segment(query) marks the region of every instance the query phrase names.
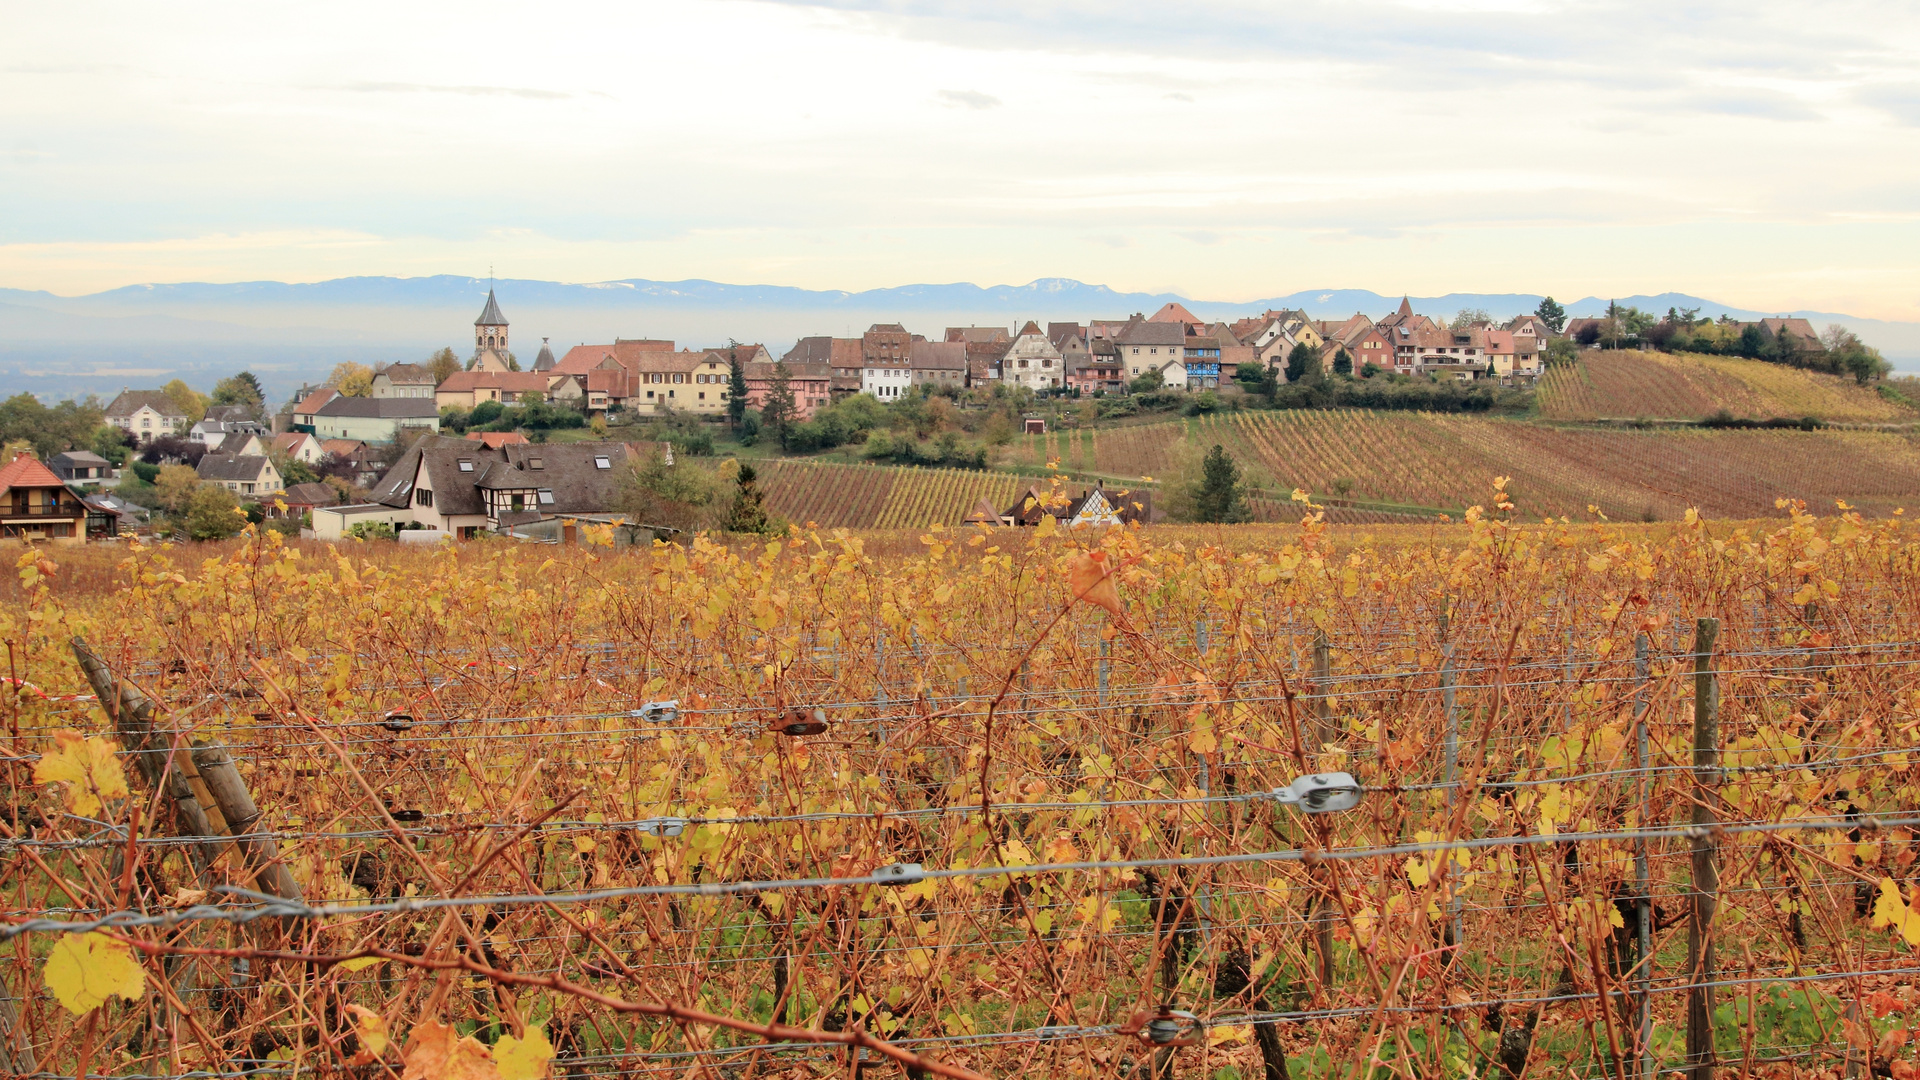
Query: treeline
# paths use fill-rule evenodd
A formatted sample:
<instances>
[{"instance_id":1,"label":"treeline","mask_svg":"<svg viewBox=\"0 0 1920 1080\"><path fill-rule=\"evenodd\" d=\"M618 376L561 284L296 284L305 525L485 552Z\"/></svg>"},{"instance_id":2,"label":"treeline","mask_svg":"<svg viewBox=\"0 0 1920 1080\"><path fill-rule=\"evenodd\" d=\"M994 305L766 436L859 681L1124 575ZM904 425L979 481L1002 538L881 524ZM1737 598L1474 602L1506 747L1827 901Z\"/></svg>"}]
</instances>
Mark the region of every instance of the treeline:
<instances>
[{"instance_id":1,"label":"treeline","mask_svg":"<svg viewBox=\"0 0 1920 1080\"><path fill-rule=\"evenodd\" d=\"M1877 349L1866 345L1847 328L1833 323L1815 339L1773 330L1761 322L1741 322L1723 314L1716 319L1702 318L1698 309L1670 308L1664 318L1628 305L1612 304L1604 317L1582 324L1572 337L1578 345L1607 348L1635 348L1739 357L1853 378L1863 387L1893 370Z\"/></svg>"}]
</instances>

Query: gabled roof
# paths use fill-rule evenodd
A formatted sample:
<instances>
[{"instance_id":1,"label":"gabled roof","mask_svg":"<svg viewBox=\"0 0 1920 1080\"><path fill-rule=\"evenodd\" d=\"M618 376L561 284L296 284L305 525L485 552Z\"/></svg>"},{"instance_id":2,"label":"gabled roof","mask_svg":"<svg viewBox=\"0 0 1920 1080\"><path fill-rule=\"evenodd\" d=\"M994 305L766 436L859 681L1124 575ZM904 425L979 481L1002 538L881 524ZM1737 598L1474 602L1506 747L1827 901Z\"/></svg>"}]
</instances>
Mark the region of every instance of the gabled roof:
<instances>
[{"instance_id":1,"label":"gabled roof","mask_svg":"<svg viewBox=\"0 0 1920 1080\"><path fill-rule=\"evenodd\" d=\"M524 435L518 432L469 432L465 436L466 440L479 442L491 449L510 444L522 444L530 442Z\"/></svg>"},{"instance_id":2,"label":"gabled roof","mask_svg":"<svg viewBox=\"0 0 1920 1080\"><path fill-rule=\"evenodd\" d=\"M294 407L293 413L303 415L316 414L323 405L335 398L340 396L337 390L330 388L322 388L315 391Z\"/></svg>"},{"instance_id":3,"label":"gabled roof","mask_svg":"<svg viewBox=\"0 0 1920 1080\"><path fill-rule=\"evenodd\" d=\"M982 496L976 503L972 510L962 521L968 524L981 523L996 525L1001 523L1001 516L996 510L988 497Z\"/></svg>"},{"instance_id":4,"label":"gabled roof","mask_svg":"<svg viewBox=\"0 0 1920 1080\"><path fill-rule=\"evenodd\" d=\"M1116 343L1122 346L1184 346L1186 335L1184 324L1177 322L1159 322L1136 320L1131 322L1115 336Z\"/></svg>"},{"instance_id":5,"label":"gabled roof","mask_svg":"<svg viewBox=\"0 0 1920 1080\"><path fill-rule=\"evenodd\" d=\"M204 420L225 423L255 423L250 409L246 406L235 404L231 405L212 405L205 411Z\"/></svg>"},{"instance_id":6,"label":"gabled roof","mask_svg":"<svg viewBox=\"0 0 1920 1080\"><path fill-rule=\"evenodd\" d=\"M160 390L146 390L140 391L124 390L108 405L104 415L108 417L130 417L143 407L149 407L164 417L183 418L185 414L169 395Z\"/></svg>"},{"instance_id":7,"label":"gabled roof","mask_svg":"<svg viewBox=\"0 0 1920 1080\"><path fill-rule=\"evenodd\" d=\"M875 323L867 330L867 334L903 334L907 333L903 325L898 323L888 324Z\"/></svg>"},{"instance_id":8,"label":"gabled roof","mask_svg":"<svg viewBox=\"0 0 1920 1080\"><path fill-rule=\"evenodd\" d=\"M72 466L99 468L109 465L105 458L86 450L70 450L53 456L50 460Z\"/></svg>"},{"instance_id":9,"label":"gabled roof","mask_svg":"<svg viewBox=\"0 0 1920 1080\"><path fill-rule=\"evenodd\" d=\"M256 481L272 464L265 455L237 455L217 453L208 453L202 457L197 469L200 479L215 481Z\"/></svg>"},{"instance_id":10,"label":"gabled roof","mask_svg":"<svg viewBox=\"0 0 1920 1080\"><path fill-rule=\"evenodd\" d=\"M797 363L785 362L790 381L824 381L831 378L831 369L828 363L819 361ZM771 382L775 376L775 369L780 362L756 361L742 364L743 375L750 382Z\"/></svg>"},{"instance_id":11,"label":"gabled roof","mask_svg":"<svg viewBox=\"0 0 1920 1080\"><path fill-rule=\"evenodd\" d=\"M384 375L392 385L433 385L433 376L431 370L426 366L408 363L394 363L375 373L376 377Z\"/></svg>"},{"instance_id":12,"label":"gabled roof","mask_svg":"<svg viewBox=\"0 0 1920 1080\"><path fill-rule=\"evenodd\" d=\"M438 409L433 398L381 398L337 396L320 407L315 416L393 419L421 419L438 417Z\"/></svg>"},{"instance_id":13,"label":"gabled roof","mask_svg":"<svg viewBox=\"0 0 1920 1080\"><path fill-rule=\"evenodd\" d=\"M257 435L247 431L234 431L226 434L218 446L212 448L211 452L216 453L239 454L257 439Z\"/></svg>"},{"instance_id":14,"label":"gabled roof","mask_svg":"<svg viewBox=\"0 0 1920 1080\"><path fill-rule=\"evenodd\" d=\"M1177 302L1169 302L1146 321L1157 323L1198 324L1202 322L1182 305Z\"/></svg>"},{"instance_id":15,"label":"gabled roof","mask_svg":"<svg viewBox=\"0 0 1920 1080\"><path fill-rule=\"evenodd\" d=\"M0 492L13 488L64 487L64 482L45 465L29 453L19 452L13 461L0 468Z\"/></svg>"},{"instance_id":16,"label":"gabled roof","mask_svg":"<svg viewBox=\"0 0 1920 1080\"><path fill-rule=\"evenodd\" d=\"M437 391L444 393L452 392L469 393L477 389L496 389L515 396L526 393L545 393L551 381L551 372L500 372L475 369L455 372L437 387ZM384 399L423 401L427 399Z\"/></svg>"},{"instance_id":17,"label":"gabled roof","mask_svg":"<svg viewBox=\"0 0 1920 1080\"><path fill-rule=\"evenodd\" d=\"M1056 348L1065 349L1068 342L1075 338L1084 338L1086 334L1086 329L1077 323L1050 322L1047 327L1047 336Z\"/></svg>"},{"instance_id":18,"label":"gabled roof","mask_svg":"<svg viewBox=\"0 0 1920 1080\"><path fill-rule=\"evenodd\" d=\"M373 500L396 508L408 505L419 474L424 470L435 493L435 511L448 516L483 514L487 511L481 490L544 490L552 493L554 501L531 508L543 513L599 513L611 511L618 496L623 466L634 457L632 448L626 443L592 442L568 444L508 444L497 448L462 438L429 435L417 441L373 488ZM595 460L605 457L609 467L600 469ZM469 471L459 467L462 460L470 465Z\"/></svg>"},{"instance_id":19,"label":"gabled roof","mask_svg":"<svg viewBox=\"0 0 1920 1080\"><path fill-rule=\"evenodd\" d=\"M1010 340L1005 328L996 326L990 327L970 326L968 327L948 327L945 332L945 340L978 343Z\"/></svg>"},{"instance_id":20,"label":"gabled roof","mask_svg":"<svg viewBox=\"0 0 1920 1080\"><path fill-rule=\"evenodd\" d=\"M334 454L347 457L368 452L369 448L363 440L333 438L320 441L323 454Z\"/></svg>"},{"instance_id":21,"label":"gabled roof","mask_svg":"<svg viewBox=\"0 0 1920 1080\"><path fill-rule=\"evenodd\" d=\"M648 371L691 370L689 366L675 367L674 357L704 357L705 354L688 351L676 352L672 341L645 339L618 339L610 345L579 345L572 348L554 366L551 373L572 375L583 374L610 361L633 372Z\"/></svg>"},{"instance_id":22,"label":"gabled roof","mask_svg":"<svg viewBox=\"0 0 1920 1080\"><path fill-rule=\"evenodd\" d=\"M309 433L295 431L282 433L275 436L272 442L272 448L275 452L290 453L294 451L303 440L309 440L314 438Z\"/></svg>"},{"instance_id":23,"label":"gabled roof","mask_svg":"<svg viewBox=\"0 0 1920 1080\"><path fill-rule=\"evenodd\" d=\"M482 313L475 321L475 326L507 326L508 324L498 305L493 290L490 288L485 306Z\"/></svg>"},{"instance_id":24,"label":"gabled roof","mask_svg":"<svg viewBox=\"0 0 1920 1080\"><path fill-rule=\"evenodd\" d=\"M283 500L291 506L297 505L312 506L331 506L339 502L338 492L330 485L323 483L303 483L289 486L284 493Z\"/></svg>"},{"instance_id":25,"label":"gabled roof","mask_svg":"<svg viewBox=\"0 0 1920 1080\"><path fill-rule=\"evenodd\" d=\"M912 369L919 370L940 370L963 371L966 367L966 346L964 342L933 342L915 339L909 346L909 362Z\"/></svg>"}]
</instances>

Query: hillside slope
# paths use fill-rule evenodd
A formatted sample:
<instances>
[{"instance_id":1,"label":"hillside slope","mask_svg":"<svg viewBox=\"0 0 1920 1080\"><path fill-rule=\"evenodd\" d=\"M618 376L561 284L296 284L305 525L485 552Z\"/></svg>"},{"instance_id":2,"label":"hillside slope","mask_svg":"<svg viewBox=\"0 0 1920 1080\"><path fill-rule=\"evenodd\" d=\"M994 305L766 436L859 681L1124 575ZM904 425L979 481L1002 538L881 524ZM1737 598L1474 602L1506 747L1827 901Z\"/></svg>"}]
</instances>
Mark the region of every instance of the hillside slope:
<instances>
[{"instance_id":1,"label":"hillside slope","mask_svg":"<svg viewBox=\"0 0 1920 1080\"><path fill-rule=\"evenodd\" d=\"M1699 420L1723 408L1735 416L1758 419L1812 416L1835 423L1909 423L1920 420L1920 415L1846 379L1758 361L1735 358L1625 350L1584 352L1576 364L1552 369L1543 377L1538 394L1540 416L1555 420L1631 419L1637 418Z\"/></svg>"},{"instance_id":2,"label":"hillside slope","mask_svg":"<svg viewBox=\"0 0 1920 1080\"><path fill-rule=\"evenodd\" d=\"M1745 518L1777 515L1776 498L1796 498L1825 511L1840 499L1873 516L1920 505L1920 435L1907 432L1568 428L1518 421L1449 415L1338 410L1237 413L1191 420L1050 435L1022 451L1059 459L1062 470L1128 485L1171 476L1184 439L1200 450L1218 443L1234 454L1257 493L1252 506L1262 519L1285 520L1298 514L1285 495L1296 488L1359 505L1337 507L1336 520L1373 521L1402 520L1488 502L1491 478L1505 475L1519 511L1529 517L1582 517L1591 504L1615 520L1673 520L1691 506L1713 517ZM779 460L761 467L769 508L792 520L848 528L920 528L936 522L957 524L983 495L1004 508L1032 479L1004 472L925 469Z\"/></svg>"}]
</instances>

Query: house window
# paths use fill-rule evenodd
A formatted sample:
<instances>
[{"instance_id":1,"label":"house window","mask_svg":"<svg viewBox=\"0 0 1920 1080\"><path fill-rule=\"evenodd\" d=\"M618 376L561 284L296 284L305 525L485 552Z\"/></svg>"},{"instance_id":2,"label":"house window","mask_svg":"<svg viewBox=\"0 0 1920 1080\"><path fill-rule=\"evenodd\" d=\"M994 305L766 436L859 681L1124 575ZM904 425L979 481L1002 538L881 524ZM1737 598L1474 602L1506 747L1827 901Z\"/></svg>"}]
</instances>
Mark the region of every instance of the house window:
<instances>
[{"instance_id":1,"label":"house window","mask_svg":"<svg viewBox=\"0 0 1920 1080\"><path fill-rule=\"evenodd\" d=\"M554 502L554 497L551 489L539 489L538 494L539 503L542 505L552 505Z\"/></svg>"},{"instance_id":2,"label":"house window","mask_svg":"<svg viewBox=\"0 0 1920 1080\"><path fill-rule=\"evenodd\" d=\"M433 506L433 491L430 489L419 489L415 491L415 503L420 506L429 507Z\"/></svg>"},{"instance_id":3,"label":"house window","mask_svg":"<svg viewBox=\"0 0 1920 1080\"><path fill-rule=\"evenodd\" d=\"M529 468L536 470L544 470L544 459L536 457L528 460Z\"/></svg>"},{"instance_id":4,"label":"house window","mask_svg":"<svg viewBox=\"0 0 1920 1080\"><path fill-rule=\"evenodd\" d=\"M594 456L594 464L597 469L611 469L611 464L610 459L607 455Z\"/></svg>"}]
</instances>

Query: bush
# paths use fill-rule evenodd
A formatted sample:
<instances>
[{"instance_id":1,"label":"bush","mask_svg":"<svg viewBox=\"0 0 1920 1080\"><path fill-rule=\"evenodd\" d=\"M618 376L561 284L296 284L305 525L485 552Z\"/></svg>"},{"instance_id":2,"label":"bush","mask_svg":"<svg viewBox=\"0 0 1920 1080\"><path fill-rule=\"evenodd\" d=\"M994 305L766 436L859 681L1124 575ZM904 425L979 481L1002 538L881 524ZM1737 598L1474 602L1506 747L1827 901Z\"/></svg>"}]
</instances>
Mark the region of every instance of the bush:
<instances>
[{"instance_id":1,"label":"bush","mask_svg":"<svg viewBox=\"0 0 1920 1080\"><path fill-rule=\"evenodd\" d=\"M131 467L134 474L142 483L150 485L155 483L159 475L160 466L143 462L135 462Z\"/></svg>"},{"instance_id":2,"label":"bush","mask_svg":"<svg viewBox=\"0 0 1920 1080\"><path fill-rule=\"evenodd\" d=\"M239 533L249 519L243 515L233 494L223 487L211 484L199 486L187 501L183 524L188 536L197 541L229 538Z\"/></svg>"},{"instance_id":3,"label":"bush","mask_svg":"<svg viewBox=\"0 0 1920 1080\"><path fill-rule=\"evenodd\" d=\"M370 521L359 523L346 530L346 536L360 540L393 540L397 533L392 523Z\"/></svg>"},{"instance_id":4,"label":"bush","mask_svg":"<svg viewBox=\"0 0 1920 1080\"><path fill-rule=\"evenodd\" d=\"M1220 406L1220 397L1214 390L1208 389L1189 396L1184 409L1186 415L1191 416L1209 414L1218 410Z\"/></svg>"},{"instance_id":5,"label":"bush","mask_svg":"<svg viewBox=\"0 0 1920 1080\"><path fill-rule=\"evenodd\" d=\"M1099 418L1108 419L1138 415L1139 405L1136 399L1129 397L1101 397L1097 404Z\"/></svg>"}]
</instances>

